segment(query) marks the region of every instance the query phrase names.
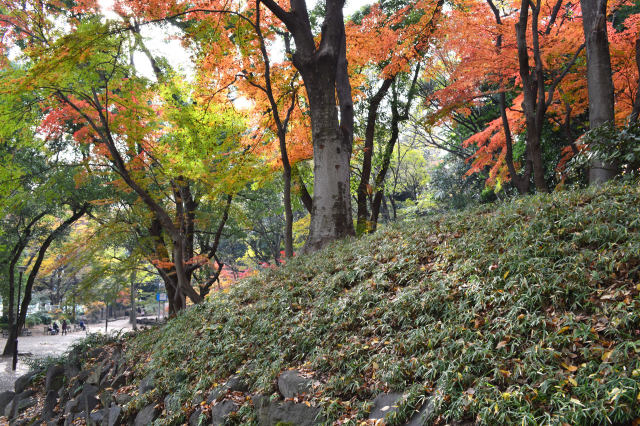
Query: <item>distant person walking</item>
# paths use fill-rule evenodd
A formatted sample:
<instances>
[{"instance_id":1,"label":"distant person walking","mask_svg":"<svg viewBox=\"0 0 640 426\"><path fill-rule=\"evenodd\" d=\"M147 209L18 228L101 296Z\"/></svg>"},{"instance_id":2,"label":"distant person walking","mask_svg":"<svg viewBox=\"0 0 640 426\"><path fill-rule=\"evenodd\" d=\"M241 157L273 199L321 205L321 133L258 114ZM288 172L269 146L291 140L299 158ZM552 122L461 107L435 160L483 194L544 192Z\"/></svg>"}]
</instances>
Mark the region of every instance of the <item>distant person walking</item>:
<instances>
[{"instance_id":1,"label":"distant person walking","mask_svg":"<svg viewBox=\"0 0 640 426\"><path fill-rule=\"evenodd\" d=\"M62 324L62 335L63 335L67 334L68 326L66 319L63 319Z\"/></svg>"}]
</instances>

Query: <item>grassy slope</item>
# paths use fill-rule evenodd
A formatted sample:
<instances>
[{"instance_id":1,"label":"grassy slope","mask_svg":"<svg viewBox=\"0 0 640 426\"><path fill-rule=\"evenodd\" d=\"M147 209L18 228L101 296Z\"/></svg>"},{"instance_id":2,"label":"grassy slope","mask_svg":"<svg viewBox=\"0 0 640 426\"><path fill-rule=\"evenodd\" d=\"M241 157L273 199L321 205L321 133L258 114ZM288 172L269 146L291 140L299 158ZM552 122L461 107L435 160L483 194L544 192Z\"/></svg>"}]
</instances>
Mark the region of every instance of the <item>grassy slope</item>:
<instances>
[{"instance_id":1,"label":"grassy slope","mask_svg":"<svg viewBox=\"0 0 640 426\"><path fill-rule=\"evenodd\" d=\"M297 367L313 373L321 385L311 401L322 405L330 419L366 418L367 401L381 391L407 391L407 397L395 420L400 425L430 392L435 392L436 423L449 419L474 419L486 424L590 423L625 422L640 416L640 188L617 185L603 189L538 196L407 224L355 241L342 242L312 256L296 258L285 267L252 277L175 319L161 332L144 332L128 342L129 358L139 363L139 377L153 369L161 375L159 393L177 393L188 408L194 394L203 393L237 370L252 379L252 391L275 392L275 377L286 368ZM252 412L248 402L238 415L244 423L251 419ZM180 422L180 413L167 420Z\"/></svg>"}]
</instances>

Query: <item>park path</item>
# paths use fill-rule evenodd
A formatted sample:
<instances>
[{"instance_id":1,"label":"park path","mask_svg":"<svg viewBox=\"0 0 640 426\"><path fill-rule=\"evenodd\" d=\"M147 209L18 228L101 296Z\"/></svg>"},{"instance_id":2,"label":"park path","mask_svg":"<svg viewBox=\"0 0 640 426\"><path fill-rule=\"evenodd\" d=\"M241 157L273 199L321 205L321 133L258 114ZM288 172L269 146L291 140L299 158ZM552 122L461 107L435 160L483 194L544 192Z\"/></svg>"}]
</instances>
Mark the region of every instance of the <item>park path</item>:
<instances>
[{"instance_id":1,"label":"park path","mask_svg":"<svg viewBox=\"0 0 640 426\"><path fill-rule=\"evenodd\" d=\"M0 357L0 392L14 389L14 381L20 376L26 373L29 367L25 361L28 358L52 356L61 355L75 342L86 336L84 331L71 332L65 335L55 335L53 336L44 334L44 326L40 325L31 329L32 336L19 337L19 354L17 370L12 372L12 357ZM131 326L127 318L109 321L107 332L114 332L131 330ZM88 332L96 332L105 333L105 323L87 325ZM6 343L7 338L0 338L0 354Z\"/></svg>"}]
</instances>

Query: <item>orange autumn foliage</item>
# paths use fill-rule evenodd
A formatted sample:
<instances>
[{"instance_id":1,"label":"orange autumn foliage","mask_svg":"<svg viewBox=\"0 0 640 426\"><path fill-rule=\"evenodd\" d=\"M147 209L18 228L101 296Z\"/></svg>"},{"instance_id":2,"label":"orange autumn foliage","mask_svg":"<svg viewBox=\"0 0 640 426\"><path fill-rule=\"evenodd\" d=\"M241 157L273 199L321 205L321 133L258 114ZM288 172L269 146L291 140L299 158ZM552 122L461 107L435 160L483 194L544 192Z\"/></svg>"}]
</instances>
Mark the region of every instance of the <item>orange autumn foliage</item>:
<instances>
[{"instance_id":1,"label":"orange autumn foliage","mask_svg":"<svg viewBox=\"0 0 640 426\"><path fill-rule=\"evenodd\" d=\"M519 2L509 2L503 5L501 12L502 25L498 25L489 4L479 0L466 0L448 12L437 38L442 42L436 55L432 57L425 75L441 84L429 99L439 107L431 116L429 125L436 126L449 120L452 112L468 116L470 107L482 105L490 96L502 91L514 91L517 95L506 111L512 135L522 135L526 130L522 106L522 96L515 36L515 25L519 15ZM564 3L554 23L550 26L552 13L556 1L546 0L542 2L539 22L541 56L548 84L561 73L571 57L585 43L579 2ZM639 15L634 14L625 20L623 31L617 32L609 22L609 36L616 100L616 122L621 125L629 116L637 90L637 69L634 56L634 45L638 30ZM488 123L483 130L473 135L463 142L465 147L476 146L476 151L470 159L472 165L469 174L489 169L489 184L510 179L505 162L506 144L502 120L499 118ZM553 126L558 127L566 117L575 118L585 113L588 107L588 98L586 80L586 56L583 50L574 65L560 82L553 94L553 100L545 115ZM573 154L570 146L563 150L565 162ZM610 10L620 7L624 2L610 2ZM502 47L498 50L496 43L498 36L502 36ZM527 37L531 37L529 28Z\"/></svg>"}]
</instances>

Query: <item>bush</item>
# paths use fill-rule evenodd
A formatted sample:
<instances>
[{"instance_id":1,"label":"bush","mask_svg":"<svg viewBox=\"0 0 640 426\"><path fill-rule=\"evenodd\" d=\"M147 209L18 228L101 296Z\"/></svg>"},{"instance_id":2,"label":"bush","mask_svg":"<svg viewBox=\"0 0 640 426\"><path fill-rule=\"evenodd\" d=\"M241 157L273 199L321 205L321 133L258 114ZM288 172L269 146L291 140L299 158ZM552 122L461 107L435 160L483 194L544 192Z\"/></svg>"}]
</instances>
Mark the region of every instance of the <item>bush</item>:
<instances>
[{"instance_id":1,"label":"bush","mask_svg":"<svg viewBox=\"0 0 640 426\"><path fill-rule=\"evenodd\" d=\"M566 175L576 181L580 181L583 173L596 158L606 164L613 164L618 167L622 176L630 178L636 178L640 170L640 123L628 124L619 128L613 123L608 123L589 131L582 138L583 148L567 164Z\"/></svg>"}]
</instances>

